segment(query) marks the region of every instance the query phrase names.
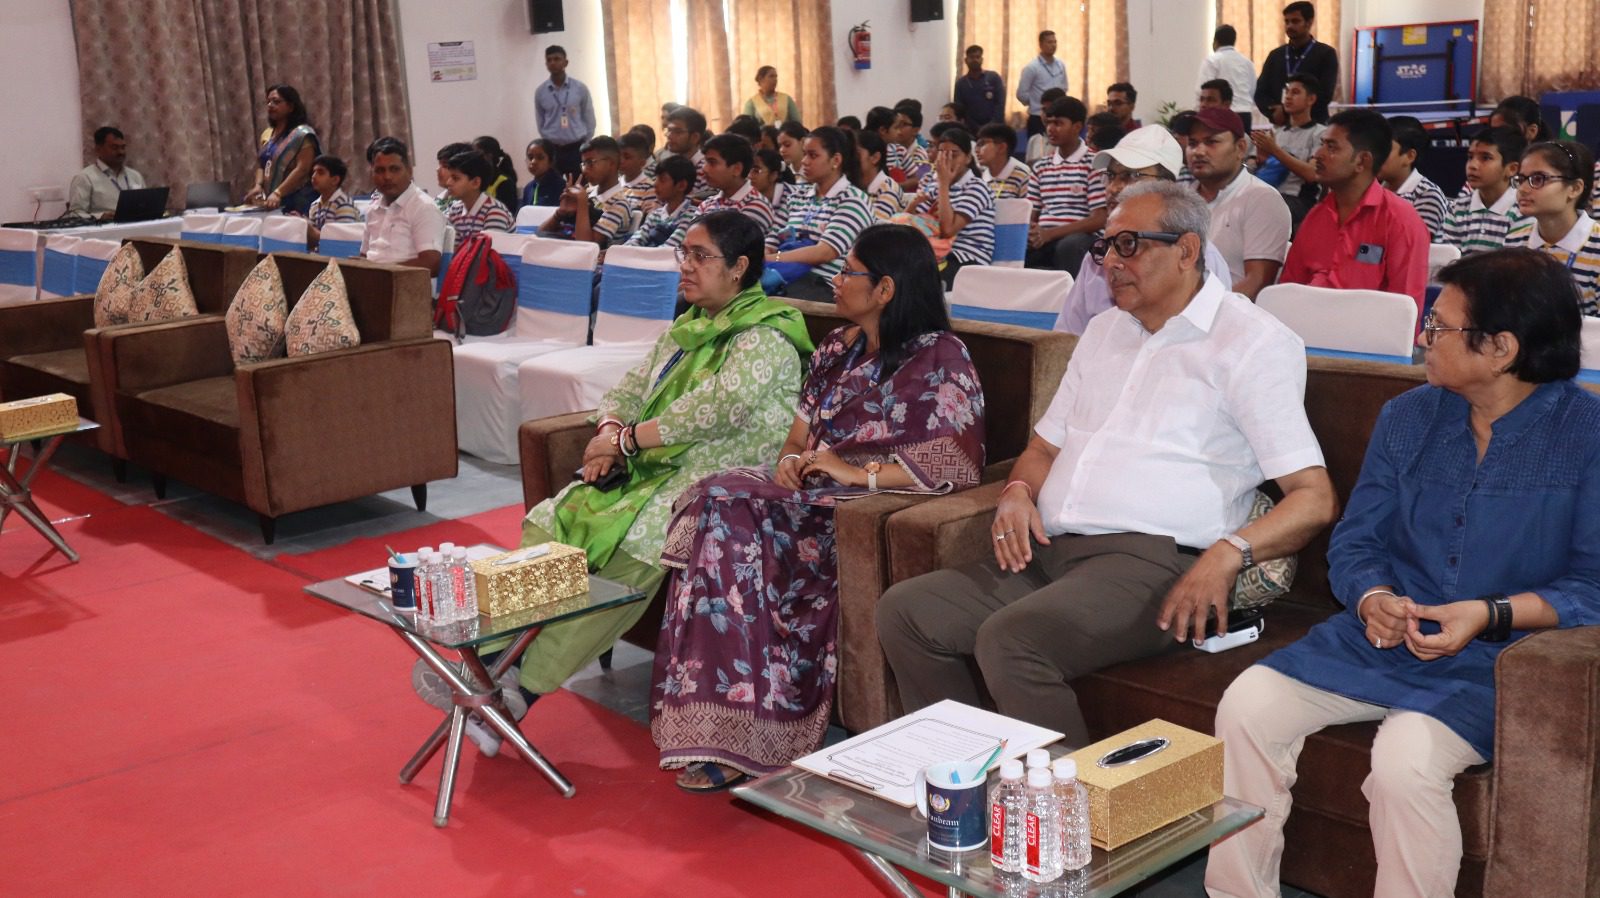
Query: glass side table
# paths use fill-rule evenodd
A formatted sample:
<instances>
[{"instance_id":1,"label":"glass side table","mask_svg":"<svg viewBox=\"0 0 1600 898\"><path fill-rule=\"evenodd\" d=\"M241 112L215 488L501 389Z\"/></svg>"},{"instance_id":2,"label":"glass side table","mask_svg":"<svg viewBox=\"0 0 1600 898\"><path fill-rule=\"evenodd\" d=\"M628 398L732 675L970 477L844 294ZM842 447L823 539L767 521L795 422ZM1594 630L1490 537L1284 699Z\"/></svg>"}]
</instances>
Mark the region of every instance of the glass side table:
<instances>
[{"instance_id":1,"label":"glass side table","mask_svg":"<svg viewBox=\"0 0 1600 898\"><path fill-rule=\"evenodd\" d=\"M732 788L737 797L853 846L899 894L911 898L923 895L897 868L913 871L947 886L949 895L979 898L1110 898L1161 872L1196 851L1258 820L1263 814L1262 808L1227 798L1109 852L1095 847L1090 865L1068 873L1050 883L1034 883L991 867L989 847L954 853L932 847L926 841L926 820L913 808L906 808L818 775L792 767ZM1068 749L1058 744L1049 748L1053 756L1066 755Z\"/></svg>"},{"instance_id":2,"label":"glass side table","mask_svg":"<svg viewBox=\"0 0 1600 898\"><path fill-rule=\"evenodd\" d=\"M401 784L408 783L442 746L446 749L434 817L435 826L447 826L467 715L475 714L491 726L567 799L575 795L575 787L537 750L498 704L498 677L518 659L543 626L645 599L646 595L626 585L591 575L589 592L556 603L496 617L484 615L462 622L433 626L418 622L412 612L395 610L384 596L337 577L305 587L310 595L388 626L442 678L452 692L453 708L398 774ZM510 637L514 642L487 666L477 653L483 645ZM462 662L459 666L440 655L440 648L460 651Z\"/></svg>"},{"instance_id":3,"label":"glass side table","mask_svg":"<svg viewBox=\"0 0 1600 898\"><path fill-rule=\"evenodd\" d=\"M55 452L65 437L98 429L101 425L80 417L75 425L55 431L18 437L0 438L0 447L8 451L4 468L0 470L0 526L13 510L72 562L77 563L80 558L34 502L31 493L31 485L38 475L47 468ZM19 479L16 472L23 444L38 443L32 463Z\"/></svg>"}]
</instances>

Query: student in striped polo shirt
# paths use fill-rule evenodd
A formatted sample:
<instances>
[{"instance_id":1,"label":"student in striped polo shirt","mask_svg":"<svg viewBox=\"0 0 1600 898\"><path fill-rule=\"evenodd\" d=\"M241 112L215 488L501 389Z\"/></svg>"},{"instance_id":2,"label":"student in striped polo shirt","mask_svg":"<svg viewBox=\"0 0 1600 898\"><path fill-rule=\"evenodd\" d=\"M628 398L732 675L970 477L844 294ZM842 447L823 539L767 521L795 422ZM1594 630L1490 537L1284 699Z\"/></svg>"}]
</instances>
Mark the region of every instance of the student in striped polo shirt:
<instances>
[{"instance_id":1,"label":"student in striped polo shirt","mask_svg":"<svg viewBox=\"0 0 1600 898\"><path fill-rule=\"evenodd\" d=\"M922 114L919 106L903 103L894 108L894 121L891 131L889 168L901 170L905 175L898 181L903 190L914 190L920 180L932 170L927 153L917 140L922 124Z\"/></svg>"},{"instance_id":2,"label":"student in striped polo shirt","mask_svg":"<svg viewBox=\"0 0 1600 898\"><path fill-rule=\"evenodd\" d=\"M881 136L874 131L862 130L854 135L860 165L856 186L866 192L871 200L871 209L874 222L882 222L903 211L906 198L899 186L887 173L887 147Z\"/></svg>"},{"instance_id":3,"label":"student in striped polo shirt","mask_svg":"<svg viewBox=\"0 0 1600 898\"><path fill-rule=\"evenodd\" d=\"M581 165L587 190L570 181L562 197L557 213L541 225L541 233L556 235L570 234L571 239L598 243L602 248L627 240L637 221L633 205L628 201L624 185L619 176L620 149L616 140L604 135L589 139L580 150Z\"/></svg>"},{"instance_id":4,"label":"student in striped polo shirt","mask_svg":"<svg viewBox=\"0 0 1600 898\"><path fill-rule=\"evenodd\" d=\"M1498 126L1481 133L1471 142L1466 169L1466 182L1471 191L1453 200L1443 228L1443 242L1456 246L1463 255L1502 248L1511 227L1520 222L1515 193L1510 187L1510 178L1518 172L1518 162L1527 145L1521 132L1511 126Z\"/></svg>"},{"instance_id":5,"label":"student in striped polo shirt","mask_svg":"<svg viewBox=\"0 0 1600 898\"><path fill-rule=\"evenodd\" d=\"M677 247L691 222L697 218L695 212L696 204L687 197L696 176L693 164L683 157L669 156L658 164L652 193L658 200L649 213L644 216L640 225L627 239L626 245L644 247Z\"/></svg>"},{"instance_id":6,"label":"student in striped polo shirt","mask_svg":"<svg viewBox=\"0 0 1600 898\"><path fill-rule=\"evenodd\" d=\"M696 165L697 179L690 196L697 202L709 197L713 191L705 181L704 172L704 157L701 146L706 132L706 120L703 114L691 107L679 106L668 114L666 128L666 147L672 154L686 157Z\"/></svg>"},{"instance_id":7,"label":"student in striped polo shirt","mask_svg":"<svg viewBox=\"0 0 1600 898\"><path fill-rule=\"evenodd\" d=\"M647 215L656 205L655 186L657 165L651 152L649 139L641 132L635 129L628 132L617 139L619 147L619 176L623 183L626 197L634 207L637 215Z\"/></svg>"},{"instance_id":8,"label":"student in striped polo shirt","mask_svg":"<svg viewBox=\"0 0 1600 898\"><path fill-rule=\"evenodd\" d=\"M484 189L494 179L494 171L487 157L475 149L453 155L446 163L446 188L453 200L445 213L445 217L455 232L457 245L485 230L509 232L514 231L514 219L508 208Z\"/></svg>"},{"instance_id":9,"label":"student in striped polo shirt","mask_svg":"<svg viewBox=\"0 0 1600 898\"><path fill-rule=\"evenodd\" d=\"M1583 143L1562 140L1536 143L1523 154L1518 174L1511 179L1524 220L1507 234L1506 246L1525 245L1549 254L1565 265L1579 290L1581 311L1587 316L1600 316L1600 307L1597 303L1597 289L1600 285L1600 225L1586 214L1593 187L1593 155Z\"/></svg>"},{"instance_id":10,"label":"student in striped polo shirt","mask_svg":"<svg viewBox=\"0 0 1600 898\"><path fill-rule=\"evenodd\" d=\"M705 162L703 170L707 182L716 192L709 198L700 203L692 215L684 219L669 245L681 245L691 225L712 212L726 210L740 212L753 221L764 236L773 229L774 212L769 200L751 185L748 176L754 161L753 147L745 137L725 132L707 142L703 150Z\"/></svg>"},{"instance_id":11,"label":"student in striped polo shirt","mask_svg":"<svg viewBox=\"0 0 1600 898\"><path fill-rule=\"evenodd\" d=\"M1030 231L1026 267L1077 272L1085 253L1106 221L1104 176L1091 168L1091 155L1081 137L1088 110L1078 98L1066 97L1053 103L1046 111L1046 132L1056 151L1033 167L1039 181L1040 197L1034 225Z\"/></svg>"},{"instance_id":12,"label":"student in striped polo shirt","mask_svg":"<svg viewBox=\"0 0 1600 898\"><path fill-rule=\"evenodd\" d=\"M1427 149L1430 141L1419 120L1410 116L1393 116L1388 119L1394 136L1390 155L1378 176L1384 186L1412 204L1428 229L1432 243L1443 243L1443 225L1448 201L1440 187L1417 170L1417 165Z\"/></svg>"},{"instance_id":13,"label":"student in striped polo shirt","mask_svg":"<svg viewBox=\"0 0 1600 898\"><path fill-rule=\"evenodd\" d=\"M976 154L982 176L997 199L1015 198L1028 200L1037 206L1039 202L1039 182L1032 169L1012 155L1017 139L1017 131L1002 123L991 123L983 127L977 134Z\"/></svg>"},{"instance_id":14,"label":"student in striped polo shirt","mask_svg":"<svg viewBox=\"0 0 1600 898\"><path fill-rule=\"evenodd\" d=\"M832 126L824 126L810 132L804 141L800 172L805 181L786 192L778 225L766 237L768 263L796 263L811 266L811 272L786 284L783 295L805 299L828 300L832 295L831 278L843 267L843 261L860 232L872 223L869 197L853 183L860 162L851 135Z\"/></svg>"},{"instance_id":15,"label":"student in striped polo shirt","mask_svg":"<svg viewBox=\"0 0 1600 898\"><path fill-rule=\"evenodd\" d=\"M921 206L911 211L932 214L937 224L939 238L953 241L941 268L941 274L947 289L952 286L956 272L964 265L988 265L992 260L994 245L995 208L993 194L978 175L972 153L972 137L961 128L955 127L941 132L934 147L934 159L932 176L923 181Z\"/></svg>"}]
</instances>

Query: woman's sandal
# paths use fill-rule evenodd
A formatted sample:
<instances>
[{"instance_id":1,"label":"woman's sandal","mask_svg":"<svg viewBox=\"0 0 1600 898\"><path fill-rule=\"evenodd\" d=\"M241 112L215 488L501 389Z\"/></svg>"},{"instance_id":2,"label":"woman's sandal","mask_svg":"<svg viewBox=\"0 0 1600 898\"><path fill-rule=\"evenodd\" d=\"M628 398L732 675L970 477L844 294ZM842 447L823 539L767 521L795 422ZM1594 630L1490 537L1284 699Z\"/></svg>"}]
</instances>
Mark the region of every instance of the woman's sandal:
<instances>
[{"instance_id":1,"label":"woman's sandal","mask_svg":"<svg viewBox=\"0 0 1600 898\"><path fill-rule=\"evenodd\" d=\"M679 788L692 793L707 793L720 792L749 779L749 774L712 762L698 762L685 768L676 779L676 784ZM703 783L691 784L687 779L697 774L704 777Z\"/></svg>"}]
</instances>

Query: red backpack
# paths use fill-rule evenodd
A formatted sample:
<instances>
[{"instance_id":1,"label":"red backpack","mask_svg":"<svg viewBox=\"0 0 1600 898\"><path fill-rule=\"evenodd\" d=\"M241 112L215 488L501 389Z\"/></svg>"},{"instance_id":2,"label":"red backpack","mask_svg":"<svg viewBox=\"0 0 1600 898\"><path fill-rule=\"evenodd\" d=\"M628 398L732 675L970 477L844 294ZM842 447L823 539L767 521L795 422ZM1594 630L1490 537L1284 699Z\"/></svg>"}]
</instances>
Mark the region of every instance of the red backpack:
<instances>
[{"instance_id":1,"label":"red backpack","mask_svg":"<svg viewBox=\"0 0 1600 898\"><path fill-rule=\"evenodd\" d=\"M489 336L505 332L517 308L517 283L515 275L492 245L490 238L482 233L469 238L457 247L442 279L434 313L434 327L452 334L462 343L465 335Z\"/></svg>"}]
</instances>

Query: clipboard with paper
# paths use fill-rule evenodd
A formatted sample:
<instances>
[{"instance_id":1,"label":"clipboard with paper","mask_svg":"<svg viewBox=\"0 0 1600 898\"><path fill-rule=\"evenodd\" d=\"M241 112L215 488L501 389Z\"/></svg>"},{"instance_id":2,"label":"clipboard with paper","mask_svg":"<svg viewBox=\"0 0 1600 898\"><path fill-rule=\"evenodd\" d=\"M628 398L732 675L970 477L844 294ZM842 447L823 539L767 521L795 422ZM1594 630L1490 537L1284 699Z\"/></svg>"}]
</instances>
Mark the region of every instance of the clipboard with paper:
<instances>
[{"instance_id":1,"label":"clipboard with paper","mask_svg":"<svg viewBox=\"0 0 1600 898\"><path fill-rule=\"evenodd\" d=\"M1060 740L1063 734L951 700L946 700L793 761L794 766L875 795L905 807L916 806L916 774L933 763L968 762L976 765L991 755L1003 739L1006 746L984 772L1005 760Z\"/></svg>"}]
</instances>

